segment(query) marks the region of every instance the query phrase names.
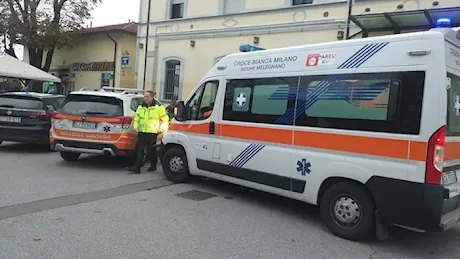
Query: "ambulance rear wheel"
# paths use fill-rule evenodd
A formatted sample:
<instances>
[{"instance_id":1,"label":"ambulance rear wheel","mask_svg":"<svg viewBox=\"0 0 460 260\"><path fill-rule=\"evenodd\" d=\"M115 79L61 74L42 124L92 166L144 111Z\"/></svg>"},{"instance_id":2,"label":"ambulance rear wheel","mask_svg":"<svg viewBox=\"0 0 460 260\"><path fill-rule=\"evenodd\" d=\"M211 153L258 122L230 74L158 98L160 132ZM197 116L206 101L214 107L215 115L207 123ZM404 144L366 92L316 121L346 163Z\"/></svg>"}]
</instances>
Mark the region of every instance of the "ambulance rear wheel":
<instances>
[{"instance_id":1,"label":"ambulance rear wheel","mask_svg":"<svg viewBox=\"0 0 460 260\"><path fill-rule=\"evenodd\" d=\"M63 159L67 161L74 161L78 160L81 154L79 153L65 152L61 151L60 154Z\"/></svg>"},{"instance_id":2,"label":"ambulance rear wheel","mask_svg":"<svg viewBox=\"0 0 460 260\"><path fill-rule=\"evenodd\" d=\"M167 179L174 182L184 182L188 180L190 176L187 159L186 155L183 149L179 147L171 147L173 148L167 149L162 159L162 163L163 171Z\"/></svg>"},{"instance_id":3,"label":"ambulance rear wheel","mask_svg":"<svg viewBox=\"0 0 460 260\"><path fill-rule=\"evenodd\" d=\"M352 182L339 182L326 189L320 200L320 210L321 216L327 227L334 235L354 241L370 239L375 233L375 208L373 200L368 191L360 184Z\"/></svg>"}]
</instances>

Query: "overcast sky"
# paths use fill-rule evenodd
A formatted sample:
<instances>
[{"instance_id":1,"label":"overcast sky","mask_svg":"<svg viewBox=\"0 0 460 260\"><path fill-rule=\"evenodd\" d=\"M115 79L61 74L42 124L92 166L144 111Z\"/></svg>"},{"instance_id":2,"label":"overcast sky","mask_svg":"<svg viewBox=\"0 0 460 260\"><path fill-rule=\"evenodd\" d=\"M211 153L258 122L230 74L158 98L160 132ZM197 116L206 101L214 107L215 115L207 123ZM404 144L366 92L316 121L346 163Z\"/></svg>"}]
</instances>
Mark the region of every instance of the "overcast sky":
<instances>
[{"instance_id":1,"label":"overcast sky","mask_svg":"<svg viewBox=\"0 0 460 260\"><path fill-rule=\"evenodd\" d=\"M134 21L138 22L139 8L139 0L103 0L101 5L100 3L92 13L93 19L92 18L93 26L99 26L115 24L128 22L128 20Z\"/></svg>"}]
</instances>

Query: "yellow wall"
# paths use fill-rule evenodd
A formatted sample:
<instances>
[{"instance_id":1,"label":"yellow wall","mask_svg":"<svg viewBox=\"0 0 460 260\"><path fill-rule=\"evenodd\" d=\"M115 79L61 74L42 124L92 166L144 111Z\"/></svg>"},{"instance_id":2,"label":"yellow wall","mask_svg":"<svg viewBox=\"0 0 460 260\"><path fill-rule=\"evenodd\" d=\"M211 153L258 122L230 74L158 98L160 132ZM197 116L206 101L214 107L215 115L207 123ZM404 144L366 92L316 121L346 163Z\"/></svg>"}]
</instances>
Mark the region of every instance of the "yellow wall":
<instances>
[{"instance_id":1,"label":"yellow wall","mask_svg":"<svg viewBox=\"0 0 460 260\"><path fill-rule=\"evenodd\" d=\"M183 83L182 98L187 96L206 73L214 64L214 59L218 56L228 54L232 52L238 52L238 48L241 43L251 42L253 38L249 36L241 36L237 37L227 37L208 39L197 39L195 47L190 47L190 40L163 41L159 43L160 56L159 57L160 63L157 72L158 83L156 85L157 91L164 80L164 72L165 68L164 59L173 56L178 56L184 59ZM284 34L274 34L261 36L261 46L270 49L293 45L300 45L306 42L315 43L338 40L335 38L336 30L325 30L323 31L317 31L303 32Z\"/></svg>"},{"instance_id":2,"label":"yellow wall","mask_svg":"<svg viewBox=\"0 0 460 260\"><path fill-rule=\"evenodd\" d=\"M339 31L346 31L346 23L348 12L348 5L346 0L321 0L322 4L316 4L291 7L288 0L244 0L245 5L241 13L233 14L221 14L223 0L187 0L185 18L171 20L166 17L168 0L152 0L151 20L149 37L145 86L149 89L153 89L160 93L163 85L165 72L164 59L173 56L183 59L182 84L181 99L186 98L190 92L213 64L215 58L224 54L238 53L240 44L253 44L254 35L260 38L258 46L271 49L278 47L283 47L338 40L337 35ZM403 11L432 8L433 1L425 0L388 0L386 1L359 1L353 4L353 14L363 14L366 8L370 8L369 13L393 12L400 3L404 2ZM143 0L139 29L138 42L145 44L146 34L146 24L141 22L146 20L147 14L147 0ZM144 62L144 50L139 54L137 86L141 88L143 84ZM437 8L460 6L460 0L442 0ZM350 35L357 33L361 30L352 23L350 30ZM394 32L380 32L378 33L369 33L369 37L390 34ZM190 40L195 40L195 47L190 46Z\"/></svg>"},{"instance_id":3,"label":"yellow wall","mask_svg":"<svg viewBox=\"0 0 460 260\"><path fill-rule=\"evenodd\" d=\"M73 46L55 50L49 72L53 73L58 69L68 68L72 63L97 62L114 62L114 42L108 38L106 34L92 34L90 35L82 35L75 39ZM136 36L125 33L109 33L118 43L116 62L115 87L132 88L134 85L134 71L136 62L136 51L137 41ZM74 83L74 89L77 90L83 88L99 88L101 80L101 73L113 73L113 71L74 71L74 77L69 80ZM128 55L131 59L131 68L121 68L121 58ZM28 54L27 49L24 52L24 61L28 62Z\"/></svg>"}]
</instances>

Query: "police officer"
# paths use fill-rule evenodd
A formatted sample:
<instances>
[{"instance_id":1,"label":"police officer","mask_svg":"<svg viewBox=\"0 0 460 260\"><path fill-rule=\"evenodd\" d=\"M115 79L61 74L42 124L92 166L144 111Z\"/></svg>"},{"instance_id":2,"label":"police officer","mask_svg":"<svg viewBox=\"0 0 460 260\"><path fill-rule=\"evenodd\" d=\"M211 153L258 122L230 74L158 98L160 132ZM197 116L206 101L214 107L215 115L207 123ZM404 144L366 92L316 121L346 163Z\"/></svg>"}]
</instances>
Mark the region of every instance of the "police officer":
<instances>
[{"instance_id":1,"label":"police officer","mask_svg":"<svg viewBox=\"0 0 460 260\"><path fill-rule=\"evenodd\" d=\"M140 174L140 169L144 155L145 147L147 147L147 155L152 163L148 170L150 172L156 171L157 159L156 151L153 147L157 140L157 136L169 123L169 119L166 110L163 106L156 105L154 99L154 92L150 91L146 91L144 94L144 101L137 109L133 124L135 132L138 132L137 151L137 156L135 164L132 166L126 169L136 174Z\"/></svg>"}]
</instances>

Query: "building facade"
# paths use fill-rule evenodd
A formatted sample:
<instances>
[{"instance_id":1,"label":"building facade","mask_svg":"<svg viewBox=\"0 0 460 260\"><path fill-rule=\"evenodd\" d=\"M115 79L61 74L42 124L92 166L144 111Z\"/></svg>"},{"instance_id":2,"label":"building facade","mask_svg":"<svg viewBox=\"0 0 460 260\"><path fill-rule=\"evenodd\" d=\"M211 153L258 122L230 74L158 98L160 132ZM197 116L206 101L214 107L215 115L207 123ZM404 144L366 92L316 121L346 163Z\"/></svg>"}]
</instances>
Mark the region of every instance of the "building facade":
<instances>
[{"instance_id":1,"label":"building facade","mask_svg":"<svg viewBox=\"0 0 460 260\"><path fill-rule=\"evenodd\" d=\"M134 70L136 61L137 31L137 23L132 22L130 23L98 27L86 28L78 32L72 47L56 49L53 56L49 73L63 79L58 92L62 93L83 88L117 87L130 88L134 88ZM28 52L26 48L24 52L24 61L28 62Z\"/></svg>"},{"instance_id":2,"label":"building facade","mask_svg":"<svg viewBox=\"0 0 460 260\"><path fill-rule=\"evenodd\" d=\"M424 30L434 27L434 22L437 18L447 14L460 26L460 2L456 0L432 1L428 0L251 0L141 0L139 19L136 73L136 87L156 91L159 99L166 102L174 98L185 99L205 73L220 59L226 55L239 52L240 45L248 44L266 49L357 38Z\"/></svg>"}]
</instances>

